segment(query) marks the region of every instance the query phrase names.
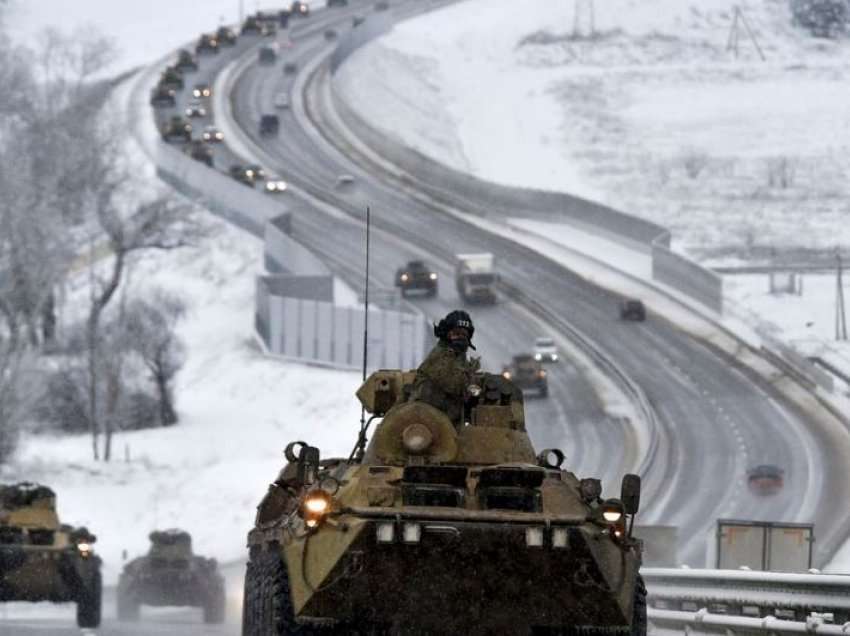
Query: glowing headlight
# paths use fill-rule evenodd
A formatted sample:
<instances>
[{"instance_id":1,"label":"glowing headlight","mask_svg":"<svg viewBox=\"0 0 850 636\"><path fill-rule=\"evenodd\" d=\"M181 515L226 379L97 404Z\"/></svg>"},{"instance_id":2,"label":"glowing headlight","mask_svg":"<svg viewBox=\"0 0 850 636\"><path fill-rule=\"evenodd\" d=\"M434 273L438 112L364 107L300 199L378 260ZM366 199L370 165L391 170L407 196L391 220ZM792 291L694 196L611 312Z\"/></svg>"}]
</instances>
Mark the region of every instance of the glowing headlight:
<instances>
[{"instance_id":1,"label":"glowing headlight","mask_svg":"<svg viewBox=\"0 0 850 636\"><path fill-rule=\"evenodd\" d=\"M215 135L216 139L221 140L223 140L223 133L219 131L220 132L216 132Z\"/></svg>"},{"instance_id":2,"label":"glowing headlight","mask_svg":"<svg viewBox=\"0 0 850 636\"><path fill-rule=\"evenodd\" d=\"M602 506L601 510L603 519L608 523L612 524L616 524L623 518L624 512L622 503L618 500L607 500Z\"/></svg>"},{"instance_id":3,"label":"glowing headlight","mask_svg":"<svg viewBox=\"0 0 850 636\"><path fill-rule=\"evenodd\" d=\"M511 378L512 377L510 372L508 371L504 371L502 374L502 375L505 379L510 380Z\"/></svg>"},{"instance_id":4,"label":"glowing headlight","mask_svg":"<svg viewBox=\"0 0 850 636\"><path fill-rule=\"evenodd\" d=\"M534 356L535 360L538 361L542 360L542 354L538 353L537 352Z\"/></svg>"},{"instance_id":5,"label":"glowing headlight","mask_svg":"<svg viewBox=\"0 0 850 636\"><path fill-rule=\"evenodd\" d=\"M254 171L249 169L245 171L245 175L249 178L253 178L254 176Z\"/></svg>"},{"instance_id":6,"label":"glowing headlight","mask_svg":"<svg viewBox=\"0 0 850 636\"><path fill-rule=\"evenodd\" d=\"M558 359L558 355L556 354L552 354L551 357L552 361L557 361Z\"/></svg>"},{"instance_id":7,"label":"glowing headlight","mask_svg":"<svg viewBox=\"0 0 850 636\"><path fill-rule=\"evenodd\" d=\"M92 548L91 544L85 542L77 543L77 548L81 556L86 557L90 556L92 552Z\"/></svg>"},{"instance_id":8,"label":"glowing headlight","mask_svg":"<svg viewBox=\"0 0 850 636\"><path fill-rule=\"evenodd\" d=\"M305 497L301 505L300 513L307 527L312 529L318 527L325 517L331 512L332 499L329 493L320 489L309 491Z\"/></svg>"},{"instance_id":9,"label":"glowing headlight","mask_svg":"<svg viewBox=\"0 0 850 636\"><path fill-rule=\"evenodd\" d=\"M429 276L430 280L437 280L437 274L435 273L431 273Z\"/></svg>"},{"instance_id":10,"label":"glowing headlight","mask_svg":"<svg viewBox=\"0 0 850 636\"><path fill-rule=\"evenodd\" d=\"M406 282L410 279L409 278L408 274L405 273L401 275L401 280L402 282Z\"/></svg>"},{"instance_id":11,"label":"glowing headlight","mask_svg":"<svg viewBox=\"0 0 850 636\"><path fill-rule=\"evenodd\" d=\"M201 91L198 89L194 89L193 94L194 97L200 97L201 95Z\"/></svg>"},{"instance_id":12,"label":"glowing headlight","mask_svg":"<svg viewBox=\"0 0 850 636\"><path fill-rule=\"evenodd\" d=\"M329 509L329 503L325 497L319 496L313 496L305 500L305 510L314 514L323 514Z\"/></svg>"}]
</instances>

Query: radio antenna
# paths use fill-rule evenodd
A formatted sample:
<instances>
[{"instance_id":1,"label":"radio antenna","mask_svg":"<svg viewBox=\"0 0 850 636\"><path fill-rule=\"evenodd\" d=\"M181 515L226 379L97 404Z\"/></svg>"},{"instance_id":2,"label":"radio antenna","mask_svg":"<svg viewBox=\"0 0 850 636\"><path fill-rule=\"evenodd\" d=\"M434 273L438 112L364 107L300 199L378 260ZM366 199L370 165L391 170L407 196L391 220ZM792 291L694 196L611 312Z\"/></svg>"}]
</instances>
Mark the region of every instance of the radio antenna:
<instances>
[{"instance_id":1,"label":"radio antenna","mask_svg":"<svg viewBox=\"0 0 850 636\"><path fill-rule=\"evenodd\" d=\"M371 217L369 205L366 209L366 255L365 270L366 276L365 283L364 306L363 360L362 373L362 381L365 382L367 373L368 355L368 334L369 312L369 281L370 259L370 232L371 224L370 219ZM365 406L361 406L360 430L357 443L349 459L355 458L358 463L362 461L365 450L367 429L372 419L371 417L367 423L365 416Z\"/></svg>"},{"instance_id":2,"label":"radio antenna","mask_svg":"<svg viewBox=\"0 0 850 636\"><path fill-rule=\"evenodd\" d=\"M370 260L370 207L367 205L366 214L366 244L365 281L365 294L364 303L365 307L364 318L363 364L362 373L362 379L365 383L366 378L368 357L368 333L369 311L369 282ZM361 422L365 421L362 416Z\"/></svg>"}]
</instances>

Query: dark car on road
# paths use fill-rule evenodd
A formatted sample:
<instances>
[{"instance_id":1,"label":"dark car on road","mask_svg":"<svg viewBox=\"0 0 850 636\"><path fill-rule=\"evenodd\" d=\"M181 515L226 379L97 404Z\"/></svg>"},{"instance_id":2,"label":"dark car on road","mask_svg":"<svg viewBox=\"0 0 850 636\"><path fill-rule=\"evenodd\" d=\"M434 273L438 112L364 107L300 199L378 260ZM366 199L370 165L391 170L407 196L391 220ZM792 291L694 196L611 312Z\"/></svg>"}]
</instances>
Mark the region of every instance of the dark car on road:
<instances>
[{"instance_id":1,"label":"dark car on road","mask_svg":"<svg viewBox=\"0 0 850 636\"><path fill-rule=\"evenodd\" d=\"M182 72L193 71L198 71L198 64L196 56L192 54L189 50L182 49L178 51L178 58L176 62L175 67Z\"/></svg>"},{"instance_id":2,"label":"dark car on road","mask_svg":"<svg viewBox=\"0 0 850 636\"><path fill-rule=\"evenodd\" d=\"M414 260L408 262L405 266L398 269L395 276L395 285L400 288L402 297L406 297L411 290L420 290L425 292L427 296L432 297L437 295L438 291L438 274L424 262L420 260Z\"/></svg>"},{"instance_id":3,"label":"dark car on road","mask_svg":"<svg viewBox=\"0 0 850 636\"><path fill-rule=\"evenodd\" d=\"M772 495L781 490L784 484L784 471L776 465L767 464L755 466L747 471L748 486L750 490L759 495Z\"/></svg>"},{"instance_id":4,"label":"dark car on road","mask_svg":"<svg viewBox=\"0 0 850 636\"><path fill-rule=\"evenodd\" d=\"M167 67L162 73L159 81L159 85L177 91L182 90L185 85L182 72L176 67L172 66L173 67Z\"/></svg>"},{"instance_id":5,"label":"dark car on road","mask_svg":"<svg viewBox=\"0 0 850 636\"><path fill-rule=\"evenodd\" d=\"M163 531L154 531L149 536L151 544L148 554L132 560L124 568L119 580L117 590L117 614L120 621L138 621L141 605L158 606L191 606L203 608L203 622L212 624L223 623L225 616L225 592L224 579L219 570L216 560L193 554L190 534L184 531L171 529Z\"/></svg>"},{"instance_id":6,"label":"dark car on road","mask_svg":"<svg viewBox=\"0 0 850 636\"><path fill-rule=\"evenodd\" d=\"M256 182L264 179L265 175L263 171L259 166L251 165L233 164L229 169L228 173L233 178L239 182L252 188Z\"/></svg>"},{"instance_id":7,"label":"dark car on road","mask_svg":"<svg viewBox=\"0 0 850 636\"><path fill-rule=\"evenodd\" d=\"M155 107L172 107L176 106L175 90L162 85L157 85L151 92L150 104Z\"/></svg>"},{"instance_id":8,"label":"dark car on road","mask_svg":"<svg viewBox=\"0 0 850 636\"><path fill-rule=\"evenodd\" d=\"M258 60L261 65L273 65L277 59L277 52L274 46L268 45L264 45L258 51Z\"/></svg>"},{"instance_id":9,"label":"dark car on road","mask_svg":"<svg viewBox=\"0 0 850 636\"><path fill-rule=\"evenodd\" d=\"M193 96L198 99L211 97L212 91L211 86L207 83L197 83L193 88Z\"/></svg>"},{"instance_id":10,"label":"dark car on road","mask_svg":"<svg viewBox=\"0 0 850 636\"><path fill-rule=\"evenodd\" d=\"M196 45L196 54L217 54L219 51L219 45L215 36L208 34L202 34L199 39Z\"/></svg>"},{"instance_id":11,"label":"dark car on road","mask_svg":"<svg viewBox=\"0 0 850 636\"><path fill-rule=\"evenodd\" d=\"M619 310L619 315L622 320L641 322L646 319L646 312L644 304L639 299L624 299L620 301Z\"/></svg>"},{"instance_id":12,"label":"dark car on road","mask_svg":"<svg viewBox=\"0 0 850 636\"><path fill-rule=\"evenodd\" d=\"M229 27L225 26L220 26L216 32L215 36L220 45L229 46L235 45L237 41L237 35L235 31Z\"/></svg>"},{"instance_id":13,"label":"dark car on road","mask_svg":"<svg viewBox=\"0 0 850 636\"><path fill-rule=\"evenodd\" d=\"M248 16L243 23L241 30L241 35L260 35L262 32L262 27L261 23L256 16Z\"/></svg>"},{"instance_id":14,"label":"dark car on road","mask_svg":"<svg viewBox=\"0 0 850 636\"><path fill-rule=\"evenodd\" d=\"M524 392L531 391L535 391L539 397L546 397L548 394L548 380L546 371L542 367L541 363L536 360L532 354L521 354L513 356L511 363L504 366L502 375L505 379L509 380L516 386Z\"/></svg>"},{"instance_id":15,"label":"dark car on road","mask_svg":"<svg viewBox=\"0 0 850 636\"><path fill-rule=\"evenodd\" d=\"M208 144L200 140L194 140L187 143L183 148L184 153L192 158L205 164L210 167L214 167L213 154L213 150Z\"/></svg>"},{"instance_id":16,"label":"dark car on road","mask_svg":"<svg viewBox=\"0 0 850 636\"><path fill-rule=\"evenodd\" d=\"M272 114L263 114L260 119L259 126L259 134L263 136L274 136L278 134L279 128L279 116Z\"/></svg>"},{"instance_id":17,"label":"dark car on road","mask_svg":"<svg viewBox=\"0 0 850 636\"><path fill-rule=\"evenodd\" d=\"M161 127L161 133L164 140L168 142L173 141L180 141L187 142L191 141L192 126L188 121L179 115L174 115Z\"/></svg>"},{"instance_id":18,"label":"dark car on road","mask_svg":"<svg viewBox=\"0 0 850 636\"><path fill-rule=\"evenodd\" d=\"M303 17L307 17L310 13L310 7L306 2L297 0L292 2L290 6L290 10L291 14L296 16Z\"/></svg>"}]
</instances>

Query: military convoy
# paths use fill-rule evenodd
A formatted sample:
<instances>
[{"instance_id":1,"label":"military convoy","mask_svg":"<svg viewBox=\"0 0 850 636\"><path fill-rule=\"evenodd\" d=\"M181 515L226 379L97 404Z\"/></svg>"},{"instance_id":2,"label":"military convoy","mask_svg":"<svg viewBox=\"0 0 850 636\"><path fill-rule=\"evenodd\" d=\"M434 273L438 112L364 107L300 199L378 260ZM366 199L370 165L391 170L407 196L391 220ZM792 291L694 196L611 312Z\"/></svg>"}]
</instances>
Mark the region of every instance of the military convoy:
<instances>
[{"instance_id":1,"label":"military convoy","mask_svg":"<svg viewBox=\"0 0 850 636\"><path fill-rule=\"evenodd\" d=\"M192 125L185 119L178 115L174 115L167 120L163 125L161 129L161 133L164 140L168 142L176 140L188 143L192 138Z\"/></svg>"},{"instance_id":2,"label":"military convoy","mask_svg":"<svg viewBox=\"0 0 850 636\"><path fill-rule=\"evenodd\" d=\"M97 628L101 621L102 588L101 559L92 551L96 538L84 527L76 528L59 522L56 507L56 495L49 487L26 482L12 485L0 485L0 601L56 602L76 602L78 627Z\"/></svg>"},{"instance_id":3,"label":"military convoy","mask_svg":"<svg viewBox=\"0 0 850 636\"><path fill-rule=\"evenodd\" d=\"M532 354L520 354L514 356L509 364L504 366L502 375L505 379L510 381L523 392L534 391L538 397L548 397L548 377L539 360Z\"/></svg>"},{"instance_id":4,"label":"military convoy","mask_svg":"<svg viewBox=\"0 0 850 636\"><path fill-rule=\"evenodd\" d=\"M319 449L293 441L284 451L288 462L258 506L255 525L248 535L249 556L244 589L243 634L247 636L310 633L315 625L324 634L374 633L481 634L573 633L577 628L636 635L646 634L646 591L639 573L640 543L631 536L631 524L639 506L640 478L632 474L624 477L620 499L602 499L599 480L581 479L563 467L564 455L555 448L536 453L526 432L523 399L515 385L498 375L479 373L467 390L465 425L456 428L442 411L422 402L407 400L415 373L384 369L371 375L356 393L370 420L362 424L357 443L349 458L320 459ZM366 434L373 420L380 420L367 447Z\"/></svg>"},{"instance_id":5,"label":"military convoy","mask_svg":"<svg viewBox=\"0 0 850 636\"><path fill-rule=\"evenodd\" d=\"M187 532L177 529L150 532L151 546L147 555L139 557L127 563L119 579L117 593L117 617L124 622L138 620L141 605L162 606L191 606L203 608L203 618L205 623L222 623L225 617L225 593L224 580L218 569L216 560L195 555L192 550L191 537Z\"/></svg>"},{"instance_id":6,"label":"military convoy","mask_svg":"<svg viewBox=\"0 0 850 636\"><path fill-rule=\"evenodd\" d=\"M433 297L437 295L438 291L438 274L421 260L414 260L408 262L405 266L398 269L395 276L395 286L399 287L401 292L402 297L406 297L410 291L423 291L429 297Z\"/></svg>"}]
</instances>

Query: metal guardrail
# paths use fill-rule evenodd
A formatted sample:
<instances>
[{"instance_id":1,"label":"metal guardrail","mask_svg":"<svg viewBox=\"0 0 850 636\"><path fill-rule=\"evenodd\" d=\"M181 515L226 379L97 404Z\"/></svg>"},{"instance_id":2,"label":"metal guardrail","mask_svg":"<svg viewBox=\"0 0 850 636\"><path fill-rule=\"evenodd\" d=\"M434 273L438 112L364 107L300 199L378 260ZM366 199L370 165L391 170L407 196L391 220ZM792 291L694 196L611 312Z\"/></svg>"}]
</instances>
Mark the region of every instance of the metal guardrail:
<instances>
[{"instance_id":1,"label":"metal guardrail","mask_svg":"<svg viewBox=\"0 0 850 636\"><path fill-rule=\"evenodd\" d=\"M706 610L712 614L741 617L758 618L769 616L790 620L803 621L813 613L833 615L836 624L850 622L850 575L784 573L740 570L705 570L646 568L641 571L647 585L649 606L656 610L691 613Z\"/></svg>"},{"instance_id":2,"label":"metal guardrail","mask_svg":"<svg viewBox=\"0 0 850 636\"><path fill-rule=\"evenodd\" d=\"M649 622L654 627L656 632L667 631L684 634L720 634L724 636L744 636L764 634L850 634L850 623L840 624L831 624L818 617L810 617L804 622L790 621L771 616L760 618L713 614L703 610L695 612L686 612L649 609L648 615Z\"/></svg>"}]
</instances>

